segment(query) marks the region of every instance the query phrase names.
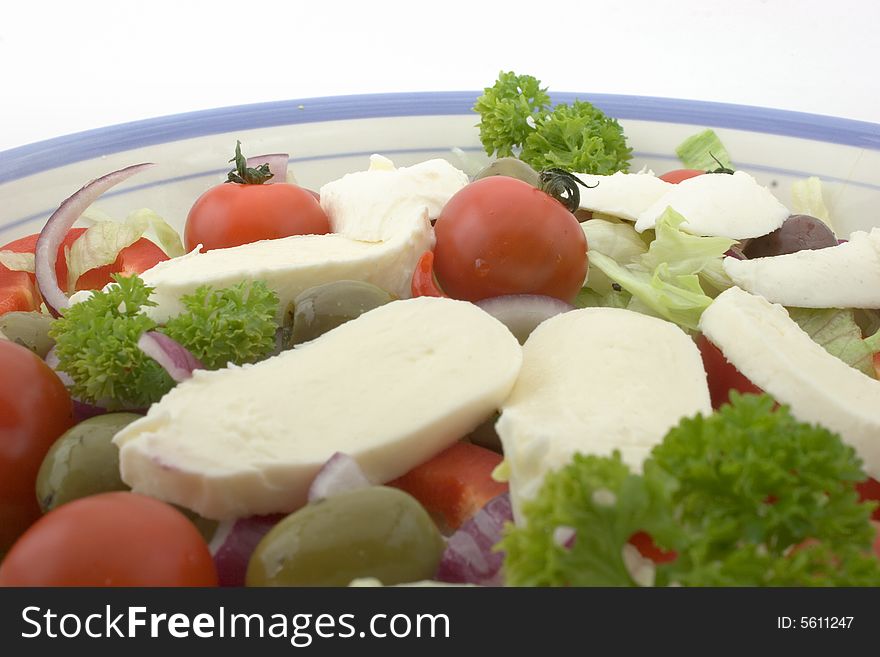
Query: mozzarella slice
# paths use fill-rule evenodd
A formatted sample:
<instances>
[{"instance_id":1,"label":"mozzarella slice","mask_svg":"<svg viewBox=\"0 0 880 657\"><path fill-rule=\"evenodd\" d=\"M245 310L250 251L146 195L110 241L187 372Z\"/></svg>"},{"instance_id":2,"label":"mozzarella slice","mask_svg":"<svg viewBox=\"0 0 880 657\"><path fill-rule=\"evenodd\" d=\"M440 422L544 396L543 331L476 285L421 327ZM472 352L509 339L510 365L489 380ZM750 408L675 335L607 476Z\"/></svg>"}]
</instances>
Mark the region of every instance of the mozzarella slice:
<instances>
[{"instance_id":1,"label":"mozzarella slice","mask_svg":"<svg viewBox=\"0 0 880 657\"><path fill-rule=\"evenodd\" d=\"M515 515L519 520L523 501L535 497L546 473L568 464L575 453L610 455L616 448L630 467L638 471L649 452L681 418L712 411L702 360L693 341L676 324L623 309L591 308L567 312L544 321L530 336L523 347L523 366L515 387L504 405L496 426L510 469L510 489Z\"/></svg>"},{"instance_id":2,"label":"mozzarella slice","mask_svg":"<svg viewBox=\"0 0 880 657\"><path fill-rule=\"evenodd\" d=\"M370 170L348 174L337 180L328 183L320 188L321 205L330 219L332 230L357 240L368 241L385 241L395 234L398 223L413 215L419 215L427 209L429 219L436 219L447 200L469 182L467 175L443 159L433 159L409 167L395 168L389 159L379 156L372 156Z\"/></svg>"},{"instance_id":3,"label":"mozzarella slice","mask_svg":"<svg viewBox=\"0 0 880 657\"><path fill-rule=\"evenodd\" d=\"M409 298L412 273L421 254L433 247L434 237L426 208L411 214L401 216L394 226L395 233L382 242L358 241L341 234L295 236L199 253L195 251L185 256L161 262L141 275L146 284L155 287L152 298L158 305L147 309L147 314L160 323L184 311L180 298L194 292L197 287L207 284L217 288L227 287L245 280L262 280L279 295L281 313L299 293L310 287L329 282L348 279L369 282L402 298Z\"/></svg>"},{"instance_id":4,"label":"mozzarella slice","mask_svg":"<svg viewBox=\"0 0 880 657\"><path fill-rule=\"evenodd\" d=\"M875 228L869 233L859 231L852 234L848 242L824 249L799 251L791 254L745 260L724 258L723 269L736 285L748 291L785 306L816 308L880 308L880 228Z\"/></svg>"},{"instance_id":5,"label":"mozzarella slice","mask_svg":"<svg viewBox=\"0 0 880 657\"><path fill-rule=\"evenodd\" d=\"M624 219L634 221L668 191L673 185L664 181L650 173L640 173L630 174L618 172L610 175L576 174L577 178L587 184L579 186L581 208Z\"/></svg>"},{"instance_id":6,"label":"mozzarella slice","mask_svg":"<svg viewBox=\"0 0 880 657\"><path fill-rule=\"evenodd\" d=\"M674 185L652 205L640 214L636 222L636 229L640 232L653 228L667 207L671 207L687 220L680 226L684 231L703 236L721 236L733 239L743 239L761 236L778 229L789 215L788 209L765 187L759 185L753 177L741 170L731 174L709 174L693 177Z\"/></svg>"},{"instance_id":7,"label":"mozzarella slice","mask_svg":"<svg viewBox=\"0 0 880 657\"><path fill-rule=\"evenodd\" d=\"M337 451L352 455L372 481L385 482L401 475L467 434L498 409L514 384L522 359L519 343L505 326L470 302L424 297L386 304L309 342L255 365L197 372L150 407L146 416L123 429L114 439L120 450L121 476L133 490L191 508L206 517L219 519L294 510L305 503L308 486L324 462Z\"/></svg>"},{"instance_id":8,"label":"mozzarella slice","mask_svg":"<svg viewBox=\"0 0 880 657\"><path fill-rule=\"evenodd\" d=\"M802 421L821 425L840 434L843 440L852 446L863 460L866 473L880 479L880 382L851 367L828 353L793 321L782 306L772 304L763 298L734 287L720 294L702 315L700 329L734 366L754 383L781 403L789 405L794 416Z\"/></svg>"}]
</instances>

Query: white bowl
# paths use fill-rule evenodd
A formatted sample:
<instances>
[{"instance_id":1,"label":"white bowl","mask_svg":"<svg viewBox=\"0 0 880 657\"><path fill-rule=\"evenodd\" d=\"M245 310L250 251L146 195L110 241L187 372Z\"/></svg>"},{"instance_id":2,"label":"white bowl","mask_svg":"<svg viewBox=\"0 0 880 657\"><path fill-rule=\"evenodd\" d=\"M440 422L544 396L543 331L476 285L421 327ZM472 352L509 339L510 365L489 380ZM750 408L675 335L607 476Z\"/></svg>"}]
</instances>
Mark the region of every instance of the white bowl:
<instances>
[{"instance_id":1,"label":"white bowl","mask_svg":"<svg viewBox=\"0 0 880 657\"><path fill-rule=\"evenodd\" d=\"M224 180L236 139L241 140L245 154L290 152L292 170L300 184L314 188L345 173L365 168L371 153L382 153L402 166L440 155L461 166L461 159L450 150L457 147L475 158L485 158L478 140L477 115L470 109L480 92L412 93L332 97L248 105L176 115L108 127L32 144L0 153L0 244L39 230L58 204L88 180L130 164L152 160L160 165L104 195L98 206L119 219L138 207L150 207L181 229L192 201L208 187ZM621 121L634 152L633 171L646 166L658 173L680 167L673 150L686 137L703 128L714 128L728 148L736 167L753 174L789 204L791 182L814 174L826 183L825 196L840 236L880 224L880 125L837 118L754 107L648 97L557 93L554 101L589 100Z\"/></svg>"}]
</instances>

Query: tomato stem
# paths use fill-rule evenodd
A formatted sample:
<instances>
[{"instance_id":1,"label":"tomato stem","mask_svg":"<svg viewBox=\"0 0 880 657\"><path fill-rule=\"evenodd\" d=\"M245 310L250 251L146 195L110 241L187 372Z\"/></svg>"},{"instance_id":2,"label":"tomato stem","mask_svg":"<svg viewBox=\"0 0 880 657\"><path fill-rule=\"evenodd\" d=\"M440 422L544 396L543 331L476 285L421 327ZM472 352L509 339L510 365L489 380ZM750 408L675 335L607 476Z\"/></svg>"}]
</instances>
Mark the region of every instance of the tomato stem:
<instances>
[{"instance_id":1,"label":"tomato stem","mask_svg":"<svg viewBox=\"0 0 880 657\"><path fill-rule=\"evenodd\" d=\"M247 159L241 154L241 142L237 140L234 157L228 161L235 164L235 168L229 172L226 182L241 184L263 184L273 177L268 164L263 164L255 168L247 166Z\"/></svg>"},{"instance_id":2,"label":"tomato stem","mask_svg":"<svg viewBox=\"0 0 880 657\"><path fill-rule=\"evenodd\" d=\"M588 185L566 170L559 168L550 168L540 172L541 190L556 199L573 214L580 206L580 194L578 183L588 188L598 187L598 182L594 185Z\"/></svg>"}]
</instances>

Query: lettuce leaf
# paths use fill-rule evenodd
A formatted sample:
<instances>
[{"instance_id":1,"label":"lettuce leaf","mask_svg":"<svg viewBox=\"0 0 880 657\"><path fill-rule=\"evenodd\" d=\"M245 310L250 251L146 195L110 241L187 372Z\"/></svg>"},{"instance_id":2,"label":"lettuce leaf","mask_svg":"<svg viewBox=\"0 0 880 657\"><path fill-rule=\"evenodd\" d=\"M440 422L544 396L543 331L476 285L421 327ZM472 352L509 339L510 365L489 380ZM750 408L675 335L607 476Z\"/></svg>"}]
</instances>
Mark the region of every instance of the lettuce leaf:
<instances>
[{"instance_id":1,"label":"lettuce leaf","mask_svg":"<svg viewBox=\"0 0 880 657\"><path fill-rule=\"evenodd\" d=\"M1 265L12 271L22 271L30 273L35 273L35 257L33 253L22 253L10 251L0 251L0 265Z\"/></svg>"},{"instance_id":2,"label":"lettuce leaf","mask_svg":"<svg viewBox=\"0 0 880 657\"><path fill-rule=\"evenodd\" d=\"M627 307L661 317L690 330L697 330L700 315L713 301L701 283L701 278L706 278L714 292L730 285L721 267L721 260L734 241L727 238L693 236L679 229L685 218L670 207L658 219L655 229L655 238L644 253L635 257L630 251L624 251L626 260L621 262L590 245L590 265L633 296ZM587 286L599 294L598 298L582 293L583 300L597 305L609 300L607 291L594 287L592 271Z\"/></svg>"},{"instance_id":3,"label":"lettuce leaf","mask_svg":"<svg viewBox=\"0 0 880 657\"><path fill-rule=\"evenodd\" d=\"M648 247L640 234L636 231L631 223L619 223L606 220L593 218L581 223L581 227L587 239L589 251L596 251L610 257L621 264L627 264L637 261L638 257L648 252Z\"/></svg>"},{"instance_id":4,"label":"lettuce leaf","mask_svg":"<svg viewBox=\"0 0 880 657\"><path fill-rule=\"evenodd\" d=\"M170 258L180 257L186 253L179 233L164 219L154 211L146 208L142 208L133 212L127 217L126 221L133 222L138 222L147 221L149 226L157 238L159 245Z\"/></svg>"},{"instance_id":5,"label":"lettuce leaf","mask_svg":"<svg viewBox=\"0 0 880 657\"><path fill-rule=\"evenodd\" d=\"M732 163L728 152L715 132L710 128L689 137L677 147L676 153L683 164L685 168L700 169L707 171L713 171L721 166L732 170Z\"/></svg>"},{"instance_id":6,"label":"lettuce leaf","mask_svg":"<svg viewBox=\"0 0 880 657\"><path fill-rule=\"evenodd\" d=\"M624 265L635 263L648 249L647 245L640 234L636 232L631 223L620 223L596 218L580 223L587 240L589 253L601 253ZM625 307L626 303L621 304L612 298L617 296L613 287L613 281L598 268L592 268L589 272L587 285L599 298L609 296L610 305L602 302L597 298L586 304L592 306L612 305L614 307Z\"/></svg>"},{"instance_id":7,"label":"lettuce leaf","mask_svg":"<svg viewBox=\"0 0 880 657\"><path fill-rule=\"evenodd\" d=\"M832 355L869 376L875 377L872 359L873 353L877 350L874 343L880 341L876 335L866 340L862 338L862 332L855 320L854 310L848 309L833 309L788 308L789 316L816 342Z\"/></svg>"},{"instance_id":8,"label":"lettuce leaf","mask_svg":"<svg viewBox=\"0 0 880 657\"><path fill-rule=\"evenodd\" d=\"M86 272L95 268L111 264L116 261L120 251L134 243L143 236L148 224L140 221L126 222L101 221L91 226L73 242L70 248L65 250L68 269L68 292L72 293L80 277Z\"/></svg>"},{"instance_id":9,"label":"lettuce leaf","mask_svg":"<svg viewBox=\"0 0 880 657\"><path fill-rule=\"evenodd\" d=\"M597 307L628 308L631 302L632 296L629 292L623 290L617 291L612 289L604 295L595 290L585 286L578 294L572 304L579 308Z\"/></svg>"},{"instance_id":10,"label":"lettuce leaf","mask_svg":"<svg viewBox=\"0 0 880 657\"><path fill-rule=\"evenodd\" d=\"M685 220L683 216L669 206L658 220L655 227L655 238L651 243L646 254L641 259L641 264L647 269L652 270L663 264L668 264L670 273L680 275L697 274L707 268L713 261L720 264L722 256L737 241L723 237L705 237L689 234L679 228Z\"/></svg>"},{"instance_id":11,"label":"lettuce leaf","mask_svg":"<svg viewBox=\"0 0 880 657\"><path fill-rule=\"evenodd\" d=\"M697 330L700 316L713 300L703 292L697 275L674 275L670 273L668 265L664 262L653 272L620 265L610 258L598 252L591 255L591 264L595 266L660 317L664 318L690 330Z\"/></svg>"},{"instance_id":12,"label":"lettuce leaf","mask_svg":"<svg viewBox=\"0 0 880 657\"><path fill-rule=\"evenodd\" d=\"M108 215L99 210L91 209L86 213L87 219L93 223L71 246L66 252L68 271L68 280L69 292L73 291L78 280L83 274L95 268L111 264L116 261L120 251L133 244L146 234L151 228L156 234L161 247L169 257L177 257L183 255L185 251L178 233L165 220L152 210L144 208L130 213L123 223L107 219Z\"/></svg>"},{"instance_id":13,"label":"lettuce leaf","mask_svg":"<svg viewBox=\"0 0 880 657\"><path fill-rule=\"evenodd\" d=\"M823 199L822 181L817 177L813 176L802 180L796 181L792 184L791 191L792 202L791 209L792 214L806 214L817 218L821 220L834 230L831 220L830 213Z\"/></svg>"}]
</instances>

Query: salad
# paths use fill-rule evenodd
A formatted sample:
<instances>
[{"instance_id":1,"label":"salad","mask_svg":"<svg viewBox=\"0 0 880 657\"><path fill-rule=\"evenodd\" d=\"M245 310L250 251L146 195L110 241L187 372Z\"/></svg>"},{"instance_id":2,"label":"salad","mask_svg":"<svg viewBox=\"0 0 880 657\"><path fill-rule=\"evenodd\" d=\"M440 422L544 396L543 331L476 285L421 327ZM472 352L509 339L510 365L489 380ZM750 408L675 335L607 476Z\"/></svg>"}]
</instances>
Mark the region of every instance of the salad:
<instances>
[{"instance_id":1,"label":"salad","mask_svg":"<svg viewBox=\"0 0 880 657\"><path fill-rule=\"evenodd\" d=\"M310 190L289 181L287 154L245 156L237 143L227 179L194 198L182 236L152 210L136 209L122 221L92 207L104 193L153 165L135 164L91 181L60 205L41 232L0 247L0 432L0 585L285 586L438 583L498 586L880 586L880 262L880 229L837 236L816 177L797 183L790 208L743 170L711 129L692 135L676 151L682 168L664 172L632 171L632 150L620 124L586 101L554 105L537 79L505 72L474 103L488 166L454 154L403 168L377 154L368 167Z\"/></svg>"}]
</instances>

